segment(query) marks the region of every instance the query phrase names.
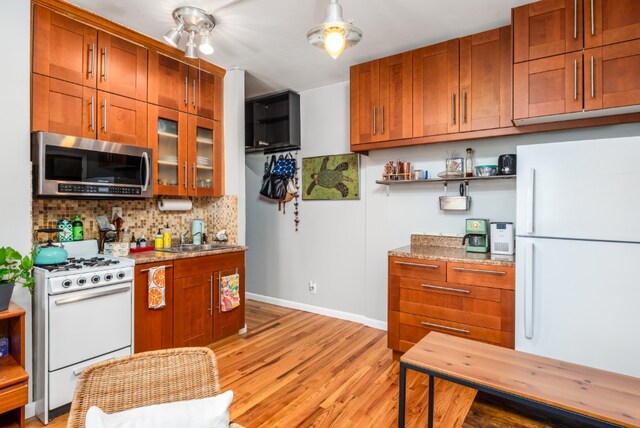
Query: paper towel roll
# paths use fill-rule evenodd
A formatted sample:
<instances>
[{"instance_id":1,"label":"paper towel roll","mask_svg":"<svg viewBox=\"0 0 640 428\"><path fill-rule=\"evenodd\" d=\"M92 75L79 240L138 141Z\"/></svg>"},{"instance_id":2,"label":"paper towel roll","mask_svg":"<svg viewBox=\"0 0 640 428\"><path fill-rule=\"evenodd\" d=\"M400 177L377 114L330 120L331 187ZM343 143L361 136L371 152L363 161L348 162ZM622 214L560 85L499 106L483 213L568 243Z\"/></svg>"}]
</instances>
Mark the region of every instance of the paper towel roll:
<instances>
[{"instance_id":1,"label":"paper towel roll","mask_svg":"<svg viewBox=\"0 0 640 428\"><path fill-rule=\"evenodd\" d=\"M158 202L158 207L160 211L188 211L192 209L192 201L188 199L160 199Z\"/></svg>"}]
</instances>

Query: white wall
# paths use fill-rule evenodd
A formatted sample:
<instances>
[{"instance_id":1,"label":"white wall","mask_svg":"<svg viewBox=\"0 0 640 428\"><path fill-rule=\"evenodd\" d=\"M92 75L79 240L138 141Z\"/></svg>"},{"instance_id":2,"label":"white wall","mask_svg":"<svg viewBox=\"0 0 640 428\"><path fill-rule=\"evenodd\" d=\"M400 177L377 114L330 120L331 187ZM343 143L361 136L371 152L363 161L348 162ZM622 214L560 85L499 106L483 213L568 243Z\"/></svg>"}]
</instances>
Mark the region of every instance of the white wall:
<instances>
[{"instance_id":1,"label":"white wall","mask_svg":"<svg viewBox=\"0 0 640 428\"><path fill-rule=\"evenodd\" d=\"M0 144L0 196L2 200L0 207L0 246L12 246L24 255L30 251L31 239L31 196L30 173L30 82L30 0L13 0L3 3L6 29L6 34L11 34L10 60L0 70L0 128L3 134ZM27 370L31 373L31 298L29 292L21 287L15 287L12 299L27 310L26 345Z\"/></svg>"},{"instance_id":2,"label":"white wall","mask_svg":"<svg viewBox=\"0 0 640 428\"><path fill-rule=\"evenodd\" d=\"M224 130L225 152L225 193L231 195L238 195L238 243L242 244L246 243L246 218L245 175L244 171L245 157L244 149L245 131L244 125L245 71L241 69L229 69L226 74L224 80Z\"/></svg>"},{"instance_id":3,"label":"white wall","mask_svg":"<svg viewBox=\"0 0 640 428\"><path fill-rule=\"evenodd\" d=\"M422 232L463 234L465 218L476 217L488 218L494 221L515 221L515 180L470 183L471 211L457 213L439 211L438 196L442 195L443 187L435 184L418 184L392 187L388 197L385 186L374 184L380 177L385 163L391 160L411 161L416 167L426 169L433 175L444 169L444 159L454 151L464 156L466 147L474 148L476 164L497 163L497 155L515 152L517 145L621 136L640 135L640 124L625 125L461 142L436 144L405 148L371 151L369 156L361 156L361 200L353 202L341 201L300 201L300 232L294 233L293 207L288 207L286 216L279 213L276 205L257 199L265 157L261 155L247 155L247 242L250 248L247 258L247 290L253 293L355 314L365 319L386 322L387 294L387 251L408 244L411 233ZM301 93L302 147L299 157L349 152L349 86L346 82ZM308 280L317 280L319 288L317 296L307 292ZM456 186L450 186L450 194L458 190Z\"/></svg>"}]
</instances>

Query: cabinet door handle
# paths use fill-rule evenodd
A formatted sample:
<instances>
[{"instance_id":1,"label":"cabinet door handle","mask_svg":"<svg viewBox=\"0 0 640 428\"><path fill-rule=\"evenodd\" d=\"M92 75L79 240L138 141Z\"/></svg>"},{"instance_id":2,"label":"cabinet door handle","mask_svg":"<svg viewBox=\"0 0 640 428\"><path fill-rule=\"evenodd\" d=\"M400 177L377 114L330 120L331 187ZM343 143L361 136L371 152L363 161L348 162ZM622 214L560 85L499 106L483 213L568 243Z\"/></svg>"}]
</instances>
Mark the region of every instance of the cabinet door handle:
<instances>
[{"instance_id":1,"label":"cabinet door handle","mask_svg":"<svg viewBox=\"0 0 640 428\"><path fill-rule=\"evenodd\" d=\"M196 164L194 163L192 163L192 176L193 174L192 181L192 187L195 191L196 187Z\"/></svg>"},{"instance_id":2,"label":"cabinet door handle","mask_svg":"<svg viewBox=\"0 0 640 428\"><path fill-rule=\"evenodd\" d=\"M456 124L455 105L455 94L456 93L452 92L451 97L451 119L452 125L455 125Z\"/></svg>"},{"instance_id":3,"label":"cabinet door handle","mask_svg":"<svg viewBox=\"0 0 640 428\"><path fill-rule=\"evenodd\" d=\"M577 76L578 70L578 61L574 59L574 94L573 99L576 100L578 99Z\"/></svg>"},{"instance_id":4,"label":"cabinet door handle","mask_svg":"<svg viewBox=\"0 0 640 428\"><path fill-rule=\"evenodd\" d=\"M218 313L221 313L221 302L220 287L219 289L221 282L221 275L222 271L218 272L218 287L217 291L218 299L218 306L217 304Z\"/></svg>"},{"instance_id":5,"label":"cabinet door handle","mask_svg":"<svg viewBox=\"0 0 640 428\"><path fill-rule=\"evenodd\" d=\"M466 124L467 122L467 93L468 92L464 91L462 96L463 108L463 123Z\"/></svg>"},{"instance_id":6,"label":"cabinet door handle","mask_svg":"<svg viewBox=\"0 0 640 428\"><path fill-rule=\"evenodd\" d=\"M90 102L90 127L91 131L95 131L95 104L94 106L95 101L95 97L93 96L92 95Z\"/></svg>"},{"instance_id":7,"label":"cabinet door handle","mask_svg":"<svg viewBox=\"0 0 640 428\"><path fill-rule=\"evenodd\" d=\"M184 105L187 106L188 104L188 76L185 76L185 82L184 87L185 85L184 96Z\"/></svg>"},{"instance_id":8,"label":"cabinet door handle","mask_svg":"<svg viewBox=\"0 0 640 428\"><path fill-rule=\"evenodd\" d=\"M385 119L384 110L384 106L381 106L381 134L384 134L385 132Z\"/></svg>"},{"instance_id":9,"label":"cabinet door handle","mask_svg":"<svg viewBox=\"0 0 640 428\"><path fill-rule=\"evenodd\" d=\"M592 55L590 59L591 73L591 98L595 98L595 59L593 55Z\"/></svg>"},{"instance_id":10,"label":"cabinet door handle","mask_svg":"<svg viewBox=\"0 0 640 428\"><path fill-rule=\"evenodd\" d=\"M422 284L420 285L424 288L442 291L452 292L464 294L470 294L471 292L470 290L454 288L437 286L429 284Z\"/></svg>"},{"instance_id":11,"label":"cabinet door handle","mask_svg":"<svg viewBox=\"0 0 640 428\"><path fill-rule=\"evenodd\" d=\"M91 78L95 78L95 43L92 43L90 49L89 47L90 57L90 67L89 74Z\"/></svg>"},{"instance_id":12,"label":"cabinet door handle","mask_svg":"<svg viewBox=\"0 0 640 428\"><path fill-rule=\"evenodd\" d=\"M507 275L505 271L488 270L480 269L467 268L457 267L452 269L455 271L463 272L480 273L501 276Z\"/></svg>"},{"instance_id":13,"label":"cabinet door handle","mask_svg":"<svg viewBox=\"0 0 640 428\"><path fill-rule=\"evenodd\" d=\"M188 185L188 170L187 161L185 161L184 164L184 188L187 189Z\"/></svg>"},{"instance_id":14,"label":"cabinet door handle","mask_svg":"<svg viewBox=\"0 0 640 428\"><path fill-rule=\"evenodd\" d=\"M373 110L373 125L372 129L373 135L376 135L376 108L374 105Z\"/></svg>"},{"instance_id":15,"label":"cabinet door handle","mask_svg":"<svg viewBox=\"0 0 640 428\"><path fill-rule=\"evenodd\" d=\"M574 0L574 25L573 38L576 39L577 39L577 32L578 20L577 18L578 0Z\"/></svg>"},{"instance_id":16,"label":"cabinet door handle","mask_svg":"<svg viewBox=\"0 0 640 428\"><path fill-rule=\"evenodd\" d=\"M210 306L208 310L209 313L212 317L213 313L213 275L212 273L209 279L210 289Z\"/></svg>"},{"instance_id":17,"label":"cabinet door handle","mask_svg":"<svg viewBox=\"0 0 640 428\"><path fill-rule=\"evenodd\" d=\"M432 269L439 269L440 265L426 264L408 262L394 261L395 264L400 265L418 267Z\"/></svg>"},{"instance_id":18,"label":"cabinet door handle","mask_svg":"<svg viewBox=\"0 0 640 428\"><path fill-rule=\"evenodd\" d=\"M591 0L590 4L591 6L591 35L595 35L595 19L594 4L594 0Z\"/></svg>"},{"instance_id":19,"label":"cabinet door handle","mask_svg":"<svg viewBox=\"0 0 640 428\"><path fill-rule=\"evenodd\" d=\"M103 131L106 135L107 131L107 101L106 97L103 101Z\"/></svg>"},{"instance_id":20,"label":"cabinet door handle","mask_svg":"<svg viewBox=\"0 0 640 428\"><path fill-rule=\"evenodd\" d=\"M437 328L449 331L456 332L464 334L468 334L471 332L470 331L466 329L462 329L451 327L436 324L427 322L421 322L421 324L428 327Z\"/></svg>"},{"instance_id":21,"label":"cabinet door handle","mask_svg":"<svg viewBox=\"0 0 640 428\"><path fill-rule=\"evenodd\" d=\"M192 104L195 109L197 103L196 100L196 80L194 79L192 83L192 89L193 95Z\"/></svg>"},{"instance_id":22,"label":"cabinet door handle","mask_svg":"<svg viewBox=\"0 0 640 428\"><path fill-rule=\"evenodd\" d=\"M102 68L102 75L103 81L107 81L107 49L105 46L102 51L102 63L103 61Z\"/></svg>"}]
</instances>

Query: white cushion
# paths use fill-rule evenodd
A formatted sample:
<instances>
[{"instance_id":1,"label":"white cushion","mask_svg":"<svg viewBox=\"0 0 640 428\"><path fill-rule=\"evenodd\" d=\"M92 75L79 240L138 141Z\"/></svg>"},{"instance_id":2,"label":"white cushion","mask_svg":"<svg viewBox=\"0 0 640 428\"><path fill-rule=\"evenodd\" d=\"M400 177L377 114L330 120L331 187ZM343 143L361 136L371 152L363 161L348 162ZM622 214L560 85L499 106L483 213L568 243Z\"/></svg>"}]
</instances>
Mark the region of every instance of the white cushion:
<instances>
[{"instance_id":1,"label":"white cushion","mask_svg":"<svg viewBox=\"0 0 640 428\"><path fill-rule=\"evenodd\" d=\"M148 427L183 428L229 428L229 415L228 410L233 398L233 391L230 390L216 396L202 399L174 402L135 408L120 412L109 414L104 412L99 408L93 405L87 412L85 423L86 428L144 428Z\"/></svg>"}]
</instances>

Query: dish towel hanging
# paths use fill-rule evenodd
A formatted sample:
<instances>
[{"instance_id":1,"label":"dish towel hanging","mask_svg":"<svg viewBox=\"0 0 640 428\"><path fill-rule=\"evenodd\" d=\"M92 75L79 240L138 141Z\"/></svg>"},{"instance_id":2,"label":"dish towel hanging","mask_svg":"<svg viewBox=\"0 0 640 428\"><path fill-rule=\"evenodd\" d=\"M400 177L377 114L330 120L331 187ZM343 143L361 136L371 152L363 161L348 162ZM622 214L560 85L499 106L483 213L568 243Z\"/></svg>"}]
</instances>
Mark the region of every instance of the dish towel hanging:
<instances>
[{"instance_id":1,"label":"dish towel hanging","mask_svg":"<svg viewBox=\"0 0 640 428\"><path fill-rule=\"evenodd\" d=\"M239 282L239 274L236 274L224 276L220 278L220 308L221 312L228 312L240 305Z\"/></svg>"},{"instance_id":2,"label":"dish towel hanging","mask_svg":"<svg viewBox=\"0 0 640 428\"><path fill-rule=\"evenodd\" d=\"M161 266L157 267L149 268L148 279L148 307L151 309L159 309L165 307L165 266Z\"/></svg>"}]
</instances>

